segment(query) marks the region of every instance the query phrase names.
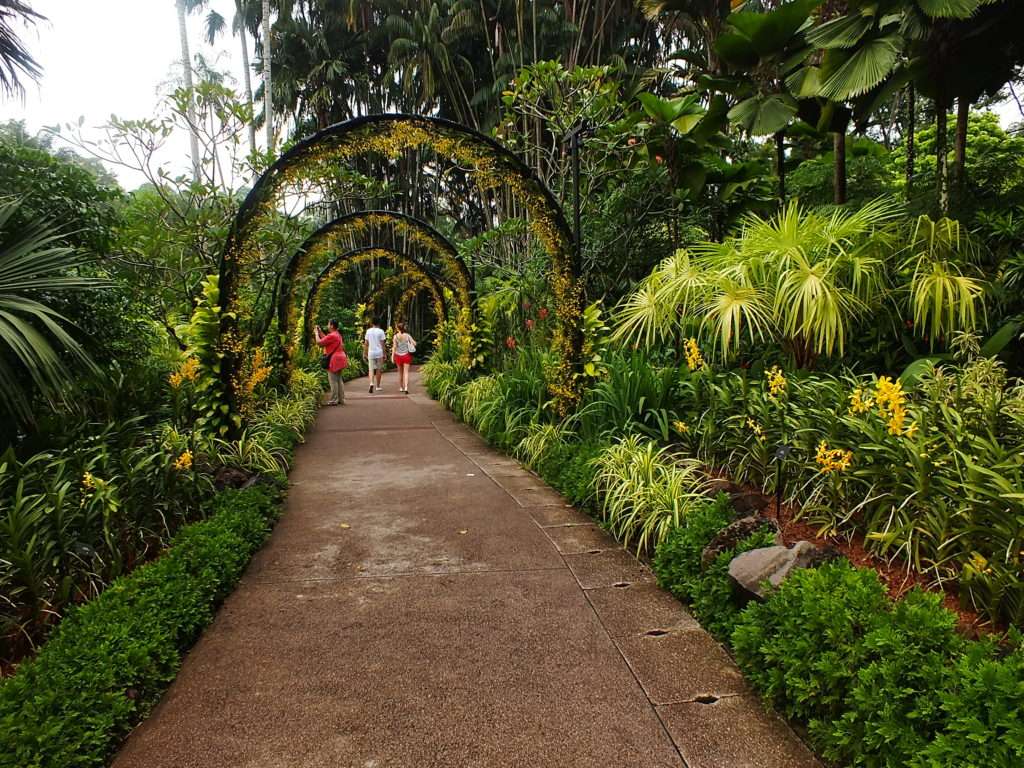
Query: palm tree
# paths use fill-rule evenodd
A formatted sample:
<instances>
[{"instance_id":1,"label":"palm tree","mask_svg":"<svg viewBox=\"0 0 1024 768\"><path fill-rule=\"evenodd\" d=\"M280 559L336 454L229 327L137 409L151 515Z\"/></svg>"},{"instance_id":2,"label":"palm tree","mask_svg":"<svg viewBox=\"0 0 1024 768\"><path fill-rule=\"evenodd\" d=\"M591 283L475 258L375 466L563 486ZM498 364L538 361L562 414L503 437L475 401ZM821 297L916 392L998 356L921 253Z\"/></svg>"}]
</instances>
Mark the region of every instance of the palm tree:
<instances>
[{"instance_id":1,"label":"palm tree","mask_svg":"<svg viewBox=\"0 0 1024 768\"><path fill-rule=\"evenodd\" d=\"M189 14L205 5L206 0L175 0L178 19L179 35L182 56L183 78L185 87L188 93L186 116L189 123L190 151L193 181L199 182L201 170L200 164L198 136L196 132L193 91L194 85L192 71L192 66L186 19Z\"/></svg>"},{"instance_id":2,"label":"palm tree","mask_svg":"<svg viewBox=\"0 0 1024 768\"><path fill-rule=\"evenodd\" d=\"M32 401L37 393L56 406L79 377L77 371L84 369L95 372L96 367L80 344L73 339L66 329L68 321L46 304L41 297L65 291L102 287L102 282L92 278L75 276L69 273L69 266L82 263L73 248L59 245L61 234L46 222L32 222L16 230L7 228L20 205L19 201L8 198L0 201L0 411L24 424L32 422Z\"/></svg>"},{"instance_id":3,"label":"palm tree","mask_svg":"<svg viewBox=\"0 0 1024 768\"><path fill-rule=\"evenodd\" d=\"M242 50L243 78L246 102L254 113L254 105L247 28L252 28L255 22L252 4L246 0L235 0L235 12L232 22L232 32L239 36ZM208 14L206 24L206 38L209 44L213 45L217 37L225 31L226 22L223 16L215 10L211 10ZM256 129L255 122L250 118L248 125L250 152L255 152L256 146Z\"/></svg>"},{"instance_id":4,"label":"palm tree","mask_svg":"<svg viewBox=\"0 0 1024 768\"><path fill-rule=\"evenodd\" d=\"M388 59L394 72L401 74L404 92L415 100L416 109L427 111L439 106L442 112L450 110L459 122L476 125L477 121L464 83L473 83L472 63L456 48L457 39L472 26L474 18L466 9L453 8L449 2L431 2L421 9L417 9L410 20L398 15L389 16L385 25L392 36Z\"/></svg>"},{"instance_id":5,"label":"palm tree","mask_svg":"<svg viewBox=\"0 0 1024 768\"><path fill-rule=\"evenodd\" d=\"M13 28L14 22L19 20L27 26L47 19L35 11L23 0L0 0L0 90L9 97L17 95L24 96L24 88L19 75L25 75L34 80L38 79L42 72L40 66L29 53Z\"/></svg>"}]
</instances>

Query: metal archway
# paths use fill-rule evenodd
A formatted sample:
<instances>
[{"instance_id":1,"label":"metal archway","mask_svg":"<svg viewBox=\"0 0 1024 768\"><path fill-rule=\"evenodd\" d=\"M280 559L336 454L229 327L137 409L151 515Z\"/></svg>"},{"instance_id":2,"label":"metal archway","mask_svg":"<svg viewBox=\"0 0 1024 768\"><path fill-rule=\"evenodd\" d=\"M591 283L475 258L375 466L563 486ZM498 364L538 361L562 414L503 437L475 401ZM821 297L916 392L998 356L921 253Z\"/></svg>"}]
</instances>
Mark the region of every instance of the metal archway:
<instances>
[{"instance_id":1,"label":"metal archway","mask_svg":"<svg viewBox=\"0 0 1024 768\"><path fill-rule=\"evenodd\" d=\"M319 257L336 251L341 239L369 234L380 235L376 230L387 227L429 253L437 256L443 265L444 273L460 308L468 308L470 323L474 315L472 280L468 269L452 243L428 223L403 213L384 210L369 210L344 215L326 223L309 236L291 257L283 272L277 302L278 330L284 340L286 354L290 353L290 341L294 329L298 327L296 315L299 303L295 294L296 278L321 263ZM419 263L419 267L430 268L435 265ZM345 245L345 249L352 249L353 245ZM379 241L374 236L374 245Z\"/></svg>"},{"instance_id":2,"label":"metal archway","mask_svg":"<svg viewBox=\"0 0 1024 768\"><path fill-rule=\"evenodd\" d=\"M303 306L301 330L301 338L296 339L304 348L308 348L309 339L312 335L312 325L317 313L317 297L325 284L358 264L378 258L387 259L406 268L415 277L428 283L435 302L435 311L441 319L446 315L447 311L442 284L446 284L439 280L437 275L425 269L409 256L393 249L376 246L370 246L350 250L340 255L323 268L310 288Z\"/></svg>"},{"instance_id":3,"label":"metal archway","mask_svg":"<svg viewBox=\"0 0 1024 768\"><path fill-rule=\"evenodd\" d=\"M576 375L581 367L583 294L577 281L578 272L573 237L559 204L533 171L512 152L476 130L441 118L403 114L368 115L330 126L295 144L259 178L241 206L226 243L219 276L220 301L223 307L217 351L221 382L220 393L233 413L237 402L235 376L241 364L241 350L247 347L237 319L251 310L239 290L240 283L262 263L253 237L296 181L326 181L335 175L338 165L357 157L376 153L393 159L407 150L427 148L458 163L482 191L504 187L527 212L529 228L543 246L550 259L548 281L555 299L556 329L551 342L557 361L547 369L549 391L555 396L558 410L565 413L578 401L579 387Z\"/></svg>"}]
</instances>

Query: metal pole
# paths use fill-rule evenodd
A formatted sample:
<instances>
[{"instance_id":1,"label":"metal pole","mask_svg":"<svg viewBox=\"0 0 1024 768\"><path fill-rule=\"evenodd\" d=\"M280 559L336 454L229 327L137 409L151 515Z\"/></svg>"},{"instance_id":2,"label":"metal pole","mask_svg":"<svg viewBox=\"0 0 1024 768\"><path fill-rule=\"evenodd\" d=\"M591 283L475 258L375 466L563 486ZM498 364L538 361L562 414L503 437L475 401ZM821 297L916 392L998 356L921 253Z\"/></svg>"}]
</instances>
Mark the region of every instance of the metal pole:
<instances>
[{"instance_id":1,"label":"metal pole","mask_svg":"<svg viewBox=\"0 0 1024 768\"><path fill-rule=\"evenodd\" d=\"M575 271L578 275L581 264L581 219L579 185L579 147L581 126L573 132L571 145L574 199L574 224L575 246Z\"/></svg>"}]
</instances>

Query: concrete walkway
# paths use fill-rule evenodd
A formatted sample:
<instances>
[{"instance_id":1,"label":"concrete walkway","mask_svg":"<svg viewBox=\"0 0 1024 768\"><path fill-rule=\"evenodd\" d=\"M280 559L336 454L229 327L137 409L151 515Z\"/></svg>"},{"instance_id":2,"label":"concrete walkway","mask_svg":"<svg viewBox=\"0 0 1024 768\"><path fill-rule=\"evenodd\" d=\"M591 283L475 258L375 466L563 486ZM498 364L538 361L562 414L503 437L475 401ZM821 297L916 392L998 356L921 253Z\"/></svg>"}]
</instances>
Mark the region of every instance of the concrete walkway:
<instances>
[{"instance_id":1,"label":"concrete walkway","mask_svg":"<svg viewBox=\"0 0 1024 768\"><path fill-rule=\"evenodd\" d=\"M656 588L652 573L518 463L497 453L414 386L411 397L398 395L395 375L387 375L384 392L368 396L365 380L349 383L347 407L325 409L295 460L286 513L234 593L186 660L178 678L150 719L133 734L113 764L118 768L270 768L547 766L737 768L803 768L818 765L784 723L766 714L726 655L672 597Z\"/></svg>"}]
</instances>

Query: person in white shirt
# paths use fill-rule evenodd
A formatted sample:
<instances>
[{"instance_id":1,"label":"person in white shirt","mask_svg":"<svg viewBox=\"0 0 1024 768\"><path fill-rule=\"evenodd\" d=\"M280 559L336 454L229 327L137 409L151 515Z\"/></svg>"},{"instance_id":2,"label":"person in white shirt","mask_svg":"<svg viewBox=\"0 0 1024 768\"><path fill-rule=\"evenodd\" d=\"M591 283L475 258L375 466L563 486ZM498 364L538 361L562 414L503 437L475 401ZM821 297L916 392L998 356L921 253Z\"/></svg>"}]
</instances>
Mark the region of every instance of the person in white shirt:
<instances>
[{"instance_id":1,"label":"person in white shirt","mask_svg":"<svg viewBox=\"0 0 1024 768\"><path fill-rule=\"evenodd\" d=\"M364 339L364 354L368 362L370 382L369 390L371 394L381 389L381 383L385 360L386 332L380 328L378 318L372 318L371 327L367 329Z\"/></svg>"}]
</instances>

